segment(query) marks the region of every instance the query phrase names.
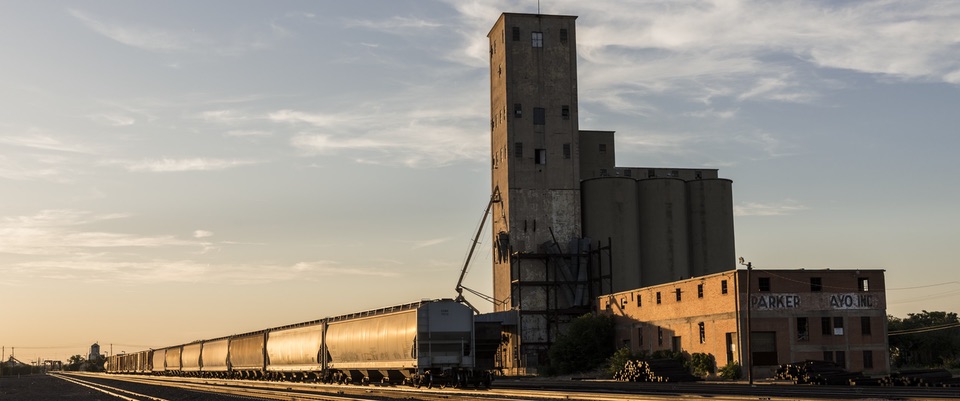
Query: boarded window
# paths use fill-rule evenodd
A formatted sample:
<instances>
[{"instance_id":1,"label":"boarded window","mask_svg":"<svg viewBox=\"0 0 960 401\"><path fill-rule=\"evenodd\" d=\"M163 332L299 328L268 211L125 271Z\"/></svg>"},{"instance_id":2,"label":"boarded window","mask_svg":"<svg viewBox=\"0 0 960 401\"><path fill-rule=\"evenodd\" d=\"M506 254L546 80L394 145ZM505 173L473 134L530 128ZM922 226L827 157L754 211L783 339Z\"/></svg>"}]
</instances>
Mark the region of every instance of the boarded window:
<instances>
[{"instance_id":1,"label":"boarded window","mask_svg":"<svg viewBox=\"0 0 960 401\"><path fill-rule=\"evenodd\" d=\"M544 125L545 123L545 110L544 108L536 107L538 108L534 108L534 118L533 116L534 122L532 122L536 125Z\"/></svg>"},{"instance_id":2,"label":"boarded window","mask_svg":"<svg viewBox=\"0 0 960 401\"><path fill-rule=\"evenodd\" d=\"M813 292L818 292L822 291L822 278L820 277L811 277L810 280L810 291Z\"/></svg>"},{"instance_id":3,"label":"boarded window","mask_svg":"<svg viewBox=\"0 0 960 401\"><path fill-rule=\"evenodd\" d=\"M776 346L776 332L751 332L751 343L753 364L756 366L770 366L778 364L778 358Z\"/></svg>"},{"instance_id":4,"label":"boarded window","mask_svg":"<svg viewBox=\"0 0 960 401\"><path fill-rule=\"evenodd\" d=\"M827 336L832 335L832 331L831 318L829 317L822 317L821 320L821 334L825 336Z\"/></svg>"},{"instance_id":5,"label":"boarded window","mask_svg":"<svg viewBox=\"0 0 960 401\"><path fill-rule=\"evenodd\" d=\"M861 335L866 336L868 336L872 334L871 325L871 320L869 316L862 316L860 320L861 320Z\"/></svg>"},{"instance_id":6,"label":"boarded window","mask_svg":"<svg viewBox=\"0 0 960 401\"><path fill-rule=\"evenodd\" d=\"M770 282L770 278L768 277L762 277L758 278L758 287L759 291L764 292L769 292L771 289Z\"/></svg>"},{"instance_id":7,"label":"boarded window","mask_svg":"<svg viewBox=\"0 0 960 401\"><path fill-rule=\"evenodd\" d=\"M522 158L523 156L523 147L522 142L516 142L514 146L514 153L516 158Z\"/></svg>"},{"instance_id":8,"label":"boarded window","mask_svg":"<svg viewBox=\"0 0 960 401\"><path fill-rule=\"evenodd\" d=\"M841 336L844 335L844 326L843 317L839 316L833 318L833 335L837 336Z\"/></svg>"},{"instance_id":9,"label":"boarded window","mask_svg":"<svg viewBox=\"0 0 960 401\"><path fill-rule=\"evenodd\" d=\"M571 157L571 144L567 143L563 145L563 158L566 159L570 159Z\"/></svg>"},{"instance_id":10,"label":"boarded window","mask_svg":"<svg viewBox=\"0 0 960 401\"><path fill-rule=\"evenodd\" d=\"M797 340L801 341L805 341L809 340L809 325L807 317L798 317L796 321L797 326Z\"/></svg>"},{"instance_id":11,"label":"boarded window","mask_svg":"<svg viewBox=\"0 0 960 401\"><path fill-rule=\"evenodd\" d=\"M570 110L568 105L563 105L561 109L561 115L564 120L569 120L570 118Z\"/></svg>"},{"instance_id":12,"label":"boarded window","mask_svg":"<svg viewBox=\"0 0 960 401\"><path fill-rule=\"evenodd\" d=\"M864 350L863 353L863 368L867 369L872 368L874 367L873 360L873 352L870 350Z\"/></svg>"},{"instance_id":13,"label":"boarded window","mask_svg":"<svg viewBox=\"0 0 960 401\"><path fill-rule=\"evenodd\" d=\"M560 38L559 38L561 43L566 43L568 39L568 33L567 29L560 29L560 35L559 33Z\"/></svg>"},{"instance_id":14,"label":"boarded window","mask_svg":"<svg viewBox=\"0 0 960 401\"><path fill-rule=\"evenodd\" d=\"M512 40L515 41L519 41L520 39L520 28L518 27L512 27Z\"/></svg>"}]
</instances>

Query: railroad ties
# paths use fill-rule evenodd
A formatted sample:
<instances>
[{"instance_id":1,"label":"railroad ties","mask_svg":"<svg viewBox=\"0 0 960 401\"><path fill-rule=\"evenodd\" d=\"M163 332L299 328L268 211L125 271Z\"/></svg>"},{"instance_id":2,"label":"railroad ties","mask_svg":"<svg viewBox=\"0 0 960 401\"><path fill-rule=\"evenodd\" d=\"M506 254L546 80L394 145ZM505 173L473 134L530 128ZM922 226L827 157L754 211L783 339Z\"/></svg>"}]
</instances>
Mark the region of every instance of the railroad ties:
<instances>
[{"instance_id":1,"label":"railroad ties","mask_svg":"<svg viewBox=\"0 0 960 401\"><path fill-rule=\"evenodd\" d=\"M618 381L637 382L688 382L701 380L699 378L691 374L682 363L674 359L657 359L655 360L628 360L623 368L614 374L614 379Z\"/></svg>"},{"instance_id":2,"label":"railroad ties","mask_svg":"<svg viewBox=\"0 0 960 401\"><path fill-rule=\"evenodd\" d=\"M805 361L797 362L781 365L777 368L775 379L790 380L797 384L844 385L850 384L852 380L862 379L865 377L859 372L849 372L840 366L832 362L826 361L809 360Z\"/></svg>"},{"instance_id":3,"label":"railroad ties","mask_svg":"<svg viewBox=\"0 0 960 401\"><path fill-rule=\"evenodd\" d=\"M925 369L900 371L884 377L866 377L860 372L849 372L833 362L825 361L809 360L780 365L774 379L790 380L797 384L838 385L871 386L956 387L960 386L960 379L954 378L948 370L942 369Z\"/></svg>"}]
</instances>

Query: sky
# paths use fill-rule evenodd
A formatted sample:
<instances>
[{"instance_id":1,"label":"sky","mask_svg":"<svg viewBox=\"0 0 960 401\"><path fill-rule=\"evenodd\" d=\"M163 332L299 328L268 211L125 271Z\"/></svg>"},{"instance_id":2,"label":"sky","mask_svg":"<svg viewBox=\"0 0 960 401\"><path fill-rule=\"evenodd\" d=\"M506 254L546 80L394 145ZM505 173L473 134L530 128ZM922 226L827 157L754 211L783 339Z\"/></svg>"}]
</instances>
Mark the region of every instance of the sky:
<instances>
[{"instance_id":1,"label":"sky","mask_svg":"<svg viewBox=\"0 0 960 401\"><path fill-rule=\"evenodd\" d=\"M66 359L99 342L106 353L132 352L430 298L454 297L457 278L489 197L489 83L486 35L501 12L537 12L536 1L387 0L373 1L53 1L0 1L0 266L0 346L21 360ZM756 268L886 269L888 313L900 317L923 310L960 312L960 281L956 252L960 235L960 184L955 153L960 144L960 3L951 1L553 1L540 1L541 13L577 15L580 129L616 131L618 166L716 168L734 183L736 251ZM465 285L488 295L493 290L488 229L466 275Z\"/></svg>"}]
</instances>

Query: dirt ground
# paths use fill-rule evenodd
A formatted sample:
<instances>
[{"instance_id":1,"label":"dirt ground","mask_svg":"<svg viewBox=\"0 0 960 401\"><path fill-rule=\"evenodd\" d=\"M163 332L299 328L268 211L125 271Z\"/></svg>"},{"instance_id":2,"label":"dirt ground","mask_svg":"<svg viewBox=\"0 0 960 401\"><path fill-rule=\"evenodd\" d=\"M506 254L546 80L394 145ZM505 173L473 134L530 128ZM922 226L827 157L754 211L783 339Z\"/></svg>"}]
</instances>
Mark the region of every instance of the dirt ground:
<instances>
[{"instance_id":1,"label":"dirt ground","mask_svg":"<svg viewBox=\"0 0 960 401\"><path fill-rule=\"evenodd\" d=\"M96 401L114 401L116 400L102 393L50 376L42 374L14 376L6 376L0 377L0 400L7 401L32 401L73 400Z\"/></svg>"}]
</instances>

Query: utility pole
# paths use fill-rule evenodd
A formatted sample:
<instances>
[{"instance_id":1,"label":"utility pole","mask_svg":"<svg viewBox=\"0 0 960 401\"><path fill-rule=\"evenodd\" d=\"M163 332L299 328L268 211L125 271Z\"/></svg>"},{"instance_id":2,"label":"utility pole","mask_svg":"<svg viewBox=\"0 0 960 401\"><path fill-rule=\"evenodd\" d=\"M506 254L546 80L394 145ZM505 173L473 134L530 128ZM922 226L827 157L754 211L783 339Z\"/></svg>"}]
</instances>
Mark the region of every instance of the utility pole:
<instances>
[{"instance_id":1,"label":"utility pole","mask_svg":"<svg viewBox=\"0 0 960 401\"><path fill-rule=\"evenodd\" d=\"M747 294L746 298L746 338L744 342L745 348L745 356L748 380L749 385L753 386L752 363L751 339L752 335L751 328L751 311L752 307L751 292L752 282L751 280L752 262L745 262L743 257L739 257L739 264L747 266L746 282L746 290Z\"/></svg>"}]
</instances>

